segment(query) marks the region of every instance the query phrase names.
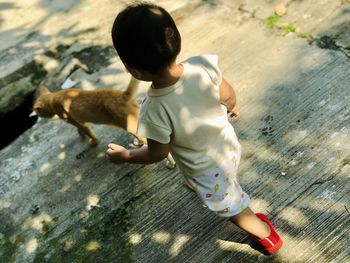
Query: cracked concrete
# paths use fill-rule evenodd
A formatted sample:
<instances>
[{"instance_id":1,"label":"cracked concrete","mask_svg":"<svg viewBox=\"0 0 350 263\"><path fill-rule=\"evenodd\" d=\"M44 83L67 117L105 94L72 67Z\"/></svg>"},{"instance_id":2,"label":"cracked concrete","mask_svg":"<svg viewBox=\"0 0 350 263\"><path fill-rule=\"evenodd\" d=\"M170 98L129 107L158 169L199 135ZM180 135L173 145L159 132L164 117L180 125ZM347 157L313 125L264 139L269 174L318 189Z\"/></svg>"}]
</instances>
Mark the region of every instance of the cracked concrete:
<instances>
[{"instance_id":1,"label":"cracked concrete","mask_svg":"<svg viewBox=\"0 0 350 263\"><path fill-rule=\"evenodd\" d=\"M131 138L122 131L105 126L91 125L101 141L98 147L91 148L77 138L75 129L59 120L41 120L0 151L0 262L254 262L349 262L349 182L350 100L349 21L349 2L341 0L242 1L164 1L155 1L171 11L178 21L183 43L180 60L196 54L217 53L224 76L235 86L242 115L240 121L232 123L244 148L239 177L244 188L251 196L253 209L269 214L286 243L281 251L273 257L266 257L250 247L247 237L235 227L205 210L193 194L185 188L178 170L166 170L164 162L147 166L139 165L113 165L103 157L108 142L117 142L127 146ZM60 74L73 59L77 59L88 68L74 71L70 77L79 82L79 88L123 88L129 78L111 46L109 31L115 15L128 1L60 1L32 0L0 2L0 93L14 97L6 101L10 108L15 104L16 85L31 94L37 83L45 78L55 90L59 86L66 73ZM283 1L287 12L268 28L266 19L274 15L274 7ZM143 83L139 92L140 101L148 84ZM289 25L288 34L284 25Z\"/></svg>"}]
</instances>

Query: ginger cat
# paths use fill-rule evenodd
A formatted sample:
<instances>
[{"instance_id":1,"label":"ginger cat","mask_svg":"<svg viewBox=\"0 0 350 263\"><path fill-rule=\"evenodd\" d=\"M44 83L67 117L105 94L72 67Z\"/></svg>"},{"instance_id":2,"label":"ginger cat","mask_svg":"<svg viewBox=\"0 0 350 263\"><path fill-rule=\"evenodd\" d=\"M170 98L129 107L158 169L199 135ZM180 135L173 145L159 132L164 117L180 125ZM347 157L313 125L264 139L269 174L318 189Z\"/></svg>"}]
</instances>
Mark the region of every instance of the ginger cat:
<instances>
[{"instance_id":1,"label":"ginger cat","mask_svg":"<svg viewBox=\"0 0 350 263\"><path fill-rule=\"evenodd\" d=\"M145 144L145 140L136 136L137 123L140 107L135 98L139 81L131 77L130 82L126 90L122 91L105 89L88 91L79 89L67 89L51 92L47 89L45 85L40 84L37 91L37 98L34 103L33 110L39 117L50 118L57 115L66 122L75 126L80 136L83 137L86 135L90 138L89 143L95 146L99 142L97 137L88 125L87 122L98 124L112 125L124 129L132 135L139 141L139 145Z\"/></svg>"}]
</instances>

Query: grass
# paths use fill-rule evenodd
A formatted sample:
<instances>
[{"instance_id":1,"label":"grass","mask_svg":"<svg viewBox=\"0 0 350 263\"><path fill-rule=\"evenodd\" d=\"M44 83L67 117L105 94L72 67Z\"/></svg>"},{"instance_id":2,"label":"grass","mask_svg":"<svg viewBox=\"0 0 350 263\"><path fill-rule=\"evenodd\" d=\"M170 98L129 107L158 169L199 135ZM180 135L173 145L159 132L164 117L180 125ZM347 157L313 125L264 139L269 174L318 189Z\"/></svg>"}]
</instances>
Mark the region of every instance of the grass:
<instances>
[{"instance_id":1,"label":"grass","mask_svg":"<svg viewBox=\"0 0 350 263\"><path fill-rule=\"evenodd\" d=\"M274 15L267 17L264 21L264 25L265 23L266 27L271 28L275 27L277 24L280 18L281 17L275 14Z\"/></svg>"},{"instance_id":2,"label":"grass","mask_svg":"<svg viewBox=\"0 0 350 263\"><path fill-rule=\"evenodd\" d=\"M282 35L285 36L289 34L290 33L294 33L296 30L296 28L294 24L292 23L286 23L288 24L283 24L279 26L283 31Z\"/></svg>"},{"instance_id":3,"label":"grass","mask_svg":"<svg viewBox=\"0 0 350 263\"><path fill-rule=\"evenodd\" d=\"M286 23L281 23L280 20L281 17L275 14L272 15L264 19L264 21L263 21L266 27L272 29L272 28L276 28L282 31L282 35L285 36L289 34L290 33L296 33L297 28L296 28L295 24L290 22ZM309 38L309 34L305 33L304 32L302 37L301 35L300 37Z\"/></svg>"}]
</instances>

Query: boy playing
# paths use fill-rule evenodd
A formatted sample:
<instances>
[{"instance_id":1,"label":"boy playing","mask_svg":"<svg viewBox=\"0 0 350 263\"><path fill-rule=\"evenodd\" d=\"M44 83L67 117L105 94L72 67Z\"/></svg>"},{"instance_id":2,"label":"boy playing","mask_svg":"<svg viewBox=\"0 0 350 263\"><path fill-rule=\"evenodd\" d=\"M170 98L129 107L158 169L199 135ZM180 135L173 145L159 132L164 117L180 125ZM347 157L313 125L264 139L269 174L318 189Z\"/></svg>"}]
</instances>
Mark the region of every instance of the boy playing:
<instances>
[{"instance_id":1,"label":"boy playing","mask_svg":"<svg viewBox=\"0 0 350 263\"><path fill-rule=\"evenodd\" d=\"M219 216L225 217L249 234L267 255L276 253L282 245L282 240L276 232L268 218L262 214L254 214L249 207L250 198L241 188L237 179L237 170L240 159L240 146L233 128L228 120L227 112L233 117L238 117L239 113L236 104L235 92L222 76L218 66L218 58L214 55L205 55L190 58L183 62L177 64L176 60L181 48L181 38L177 28L169 13L162 8L153 4L139 3L128 7L117 15L112 30L112 37L114 46L126 68L138 80L153 82L141 107L137 136L147 137L147 147L129 150L119 145L113 144L108 145L107 155L113 163L129 163L148 164L161 161L171 153L184 177L186 184L195 191L208 208Z\"/></svg>"}]
</instances>

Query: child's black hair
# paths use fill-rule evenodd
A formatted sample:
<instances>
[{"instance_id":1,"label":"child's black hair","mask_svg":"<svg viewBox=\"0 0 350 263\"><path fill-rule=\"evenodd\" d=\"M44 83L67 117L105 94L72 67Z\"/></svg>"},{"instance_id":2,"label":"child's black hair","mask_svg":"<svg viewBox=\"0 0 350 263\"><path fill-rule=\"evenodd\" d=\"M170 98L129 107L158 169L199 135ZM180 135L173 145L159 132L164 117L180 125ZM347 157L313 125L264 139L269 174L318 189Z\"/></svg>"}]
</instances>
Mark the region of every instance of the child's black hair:
<instances>
[{"instance_id":1,"label":"child's black hair","mask_svg":"<svg viewBox=\"0 0 350 263\"><path fill-rule=\"evenodd\" d=\"M127 7L119 13L114 22L112 30L112 36L113 44L121 60L128 66L135 69L144 70L150 73L156 73L168 66L176 59L181 49L181 37L173 19L167 11L161 7L147 3L138 3Z\"/></svg>"}]
</instances>

